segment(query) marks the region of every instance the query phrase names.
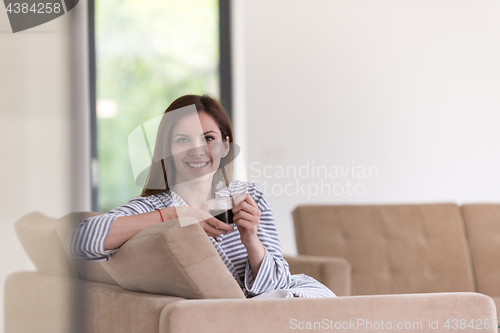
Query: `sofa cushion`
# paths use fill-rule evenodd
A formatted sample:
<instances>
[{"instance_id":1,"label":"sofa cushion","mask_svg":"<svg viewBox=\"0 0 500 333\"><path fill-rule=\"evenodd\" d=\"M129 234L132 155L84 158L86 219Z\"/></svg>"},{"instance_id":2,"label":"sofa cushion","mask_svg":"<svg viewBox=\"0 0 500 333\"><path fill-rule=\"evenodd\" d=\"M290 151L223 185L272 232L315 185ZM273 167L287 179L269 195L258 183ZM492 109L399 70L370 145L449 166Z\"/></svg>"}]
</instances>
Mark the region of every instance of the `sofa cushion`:
<instances>
[{"instance_id":1,"label":"sofa cushion","mask_svg":"<svg viewBox=\"0 0 500 333\"><path fill-rule=\"evenodd\" d=\"M64 248L59 239L57 231L58 220L47 216L39 212L33 212L24 216L15 223L15 227L16 233L24 249L36 268L38 272L53 275L59 275L78 278L79 274L76 268L71 263L67 256Z\"/></svg>"},{"instance_id":2,"label":"sofa cushion","mask_svg":"<svg viewBox=\"0 0 500 333\"><path fill-rule=\"evenodd\" d=\"M73 212L64 216L57 221L57 226L56 228L59 240L64 247L67 256L72 266L78 271L80 278L87 281L115 285L119 285L102 266L100 262L76 259L70 256L68 248L67 249L69 232L75 225L88 218L99 214L95 212Z\"/></svg>"},{"instance_id":3,"label":"sofa cushion","mask_svg":"<svg viewBox=\"0 0 500 333\"><path fill-rule=\"evenodd\" d=\"M300 206L293 211L298 254L341 257L347 259L352 265L352 295L409 293L467 291L475 291L469 251L466 240L463 222L459 207L454 204L417 204L413 205L402 205Z\"/></svg>"},{"instance_id":4,"label":"sofa cushion","mask_svg":"<svg viewBox=\"0 0 500 333\"><path fill-rule=\"evenodd\" d=\"M185 300L177 297L140 293L128 291L118 286L91 282L59 276L48 275L35 272L18 272L11 275L6 279L4 296L5 302L4 331L11 333L35 332L40 333L110 333L114 332L159 333L159 322L162 309L169 304Z\"/></svg>"},{"instance_id":5,"label":"sofa cushion","mask_svg":"<svg viewBox=\"0 0 500 333\"><path fill-rule=\"evenodd\" d=\"M70 229L81 221L87 218L99 214L92 212L77 212L68 214L59 219L55 218L49 217L39 212L33 212L26 215L16 222L15 227L17 235L30 259L40 273L78 278L92 282L119 285L106 271L99 262L94 262L75 259L70 256L67 250L67 238Z\"/></svg>"},{"instance_id":6,"label":"sofa cushion","mask_svg":"<svg viewBox=\"0 0 500 333\"><path fill-rule=\"evenodd\" d=\"M134 291L176 296L191 299L234 298L245 298L241 289L234 278L225 265L201 226L197 223L181 227L178 219L174 219L147 228L130 239L115 252L107 262L100 262L107 271L123 288Z\"/></svg>"},{"instance_id":7,"label":"sofa cushion","mask_svg":"<svg viewBox=\"0 0 500 333\"><path fill-rule=\"evenodd\" d=\"M477 287L478 292L493 296L500 297L500 204L467 204L462 206L462 210L468 235Z\"/></svg>"}]
</instances>

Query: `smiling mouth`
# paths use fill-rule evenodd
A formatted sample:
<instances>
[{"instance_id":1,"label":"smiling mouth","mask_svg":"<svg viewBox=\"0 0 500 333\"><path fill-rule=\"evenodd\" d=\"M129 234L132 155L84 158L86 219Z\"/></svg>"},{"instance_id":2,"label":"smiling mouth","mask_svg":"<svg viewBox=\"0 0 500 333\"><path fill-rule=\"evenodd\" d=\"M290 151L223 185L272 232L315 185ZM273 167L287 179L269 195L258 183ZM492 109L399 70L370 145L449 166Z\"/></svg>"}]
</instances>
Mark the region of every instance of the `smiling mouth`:
<instances>
[{"instance_id":1,"label":"smiling mouth","mask_svg":"<svg viewBox=\"0 0 500 333\"><path fill-rule=\"evenodd\" d=\"M206 162L195 163L185 162L189 167L194 168L202 168L206 166L211 162L208 161Z\"/></svg>"}]
</instances>

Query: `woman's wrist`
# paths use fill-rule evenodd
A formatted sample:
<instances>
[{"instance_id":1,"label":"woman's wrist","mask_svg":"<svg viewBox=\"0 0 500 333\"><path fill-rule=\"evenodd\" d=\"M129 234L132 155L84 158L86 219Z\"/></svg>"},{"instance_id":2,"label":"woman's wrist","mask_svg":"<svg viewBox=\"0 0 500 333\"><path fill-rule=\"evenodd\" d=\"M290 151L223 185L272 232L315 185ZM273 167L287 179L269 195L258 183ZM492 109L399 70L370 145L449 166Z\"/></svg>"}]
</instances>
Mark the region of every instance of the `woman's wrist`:
<instances>
[{"instance_id":1,"label":"woman's wrist","mask_svg":"<svg viewBox=\"0 0 500 333\"><path fill-rule=\"evenodd\" d=\"M160 210L164 221L167 221L178 218L177 214L176 209L175 207L167 207Z\"/></svg>"},{"instance_id":2,"label":"woman's wrist","mask_svg":"<svg viewBox=\"0 0 500 333\"><path fill-rule=\"evenodd\" d=\"M264 247L259 238L258 239L257 235L250 237L250 238L243 241L242 239L242 242L243 244L247 250L247 253L257 253L262 252L262 251Z\"/></svg>"},{"instance_id":3,"label":"woman's wrist","mask_svg":"<svg viewBox=\"0 0 500 333\"><path fill-rule=\"evenodd\" d=\"M262 246L263 246L258 237L257 234L246 234L245 236L240 238L242 243L247 249L247 252L249 249L256 248Z\"/></svg>"},{"instance_id":4,"label":"woman's wrist","mask_svg":"<svg viewBox=\"0 0 500 333\"><path fill-rule=\"evenodd\" d=\"M254 279L256 278L265 255L265 249L263 245L257 237L257 241L254 241L248 245L244 244L247 250L248 258L252 271Z\"/></svg>"}]
</instances>

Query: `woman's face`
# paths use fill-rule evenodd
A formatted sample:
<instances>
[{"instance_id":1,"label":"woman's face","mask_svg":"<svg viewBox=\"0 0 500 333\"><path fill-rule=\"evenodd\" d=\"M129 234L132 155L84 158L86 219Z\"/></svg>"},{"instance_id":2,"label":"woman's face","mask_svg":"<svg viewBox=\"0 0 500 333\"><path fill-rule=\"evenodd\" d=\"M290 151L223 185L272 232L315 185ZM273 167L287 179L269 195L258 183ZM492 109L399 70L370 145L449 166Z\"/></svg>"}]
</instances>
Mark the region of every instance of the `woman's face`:
<instances>
[{"instance_id":1,"label":"woman's face","mask_svg":"<svg viewBox=\"0 0 500 333\"><path fill-rule=\"evenodd\" d=\"M208 114L204 112L199 112L187 116L181 119L173 128L171 139L171 150L175 166L175 183L179 184L183 182L195 180L200 182L204 181L211 180L215 172L219 167L221 158L225 157L229 151L229 146L228 142L223 142L222 134L215 120ZM229 141L228 136L224 140Z\"/></svg>"}]
</instances>

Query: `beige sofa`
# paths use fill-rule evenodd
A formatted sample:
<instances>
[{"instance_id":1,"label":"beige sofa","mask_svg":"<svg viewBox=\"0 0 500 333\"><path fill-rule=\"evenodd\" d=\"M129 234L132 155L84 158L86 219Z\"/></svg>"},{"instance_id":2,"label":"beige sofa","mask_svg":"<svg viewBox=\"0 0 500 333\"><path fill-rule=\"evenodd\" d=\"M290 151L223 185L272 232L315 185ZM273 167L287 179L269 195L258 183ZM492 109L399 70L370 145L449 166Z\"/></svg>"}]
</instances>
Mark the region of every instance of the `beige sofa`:
<instances>
[{"instance_id":1,"label":"beige sofa","mask_svg":"<svg viewBox=\"0 0 500 333\"><path fill-rule=\"evenodd\" d=\"M94 213L74 213L59 219L50 218L39 213L31 213L16 223L16 230L23 246L36 267L35 272L18 272L9 276L5 284L5 333L114 332L166 333L221 332L286 332L307 329L323 330L338 329L348 332L391 331L396 328L421 332L448 332L461 321L472 322L484 332L496 332L496 313L494 302L490 297L475 292L399 295L356 296L314 299L245 299L241 290L199 225L195 224L181 228L175 219L149 228L136 235L121 247L108 262L93 262L70 259L65 250L65 243L69 227ZM292 272L309 274L328 286L340 297L350 293L351 267L346 259L300 256L287 258Z\"/></svg>"},{"instance_id":2,"label":"beige sofa","mask_svg":"<svg viewBox=\"0 0 500 333\"><path fill-rule=\"evenodd\" d=\"M460 207L455 204L415 204L407 205L306 205L297 207L293 212L298 254L307 255L345 258L352 264L352 295L363 295L454 292L478 292L492 297L500 310L500 204L467 204Z\"/></svg>"}]
</instances>

